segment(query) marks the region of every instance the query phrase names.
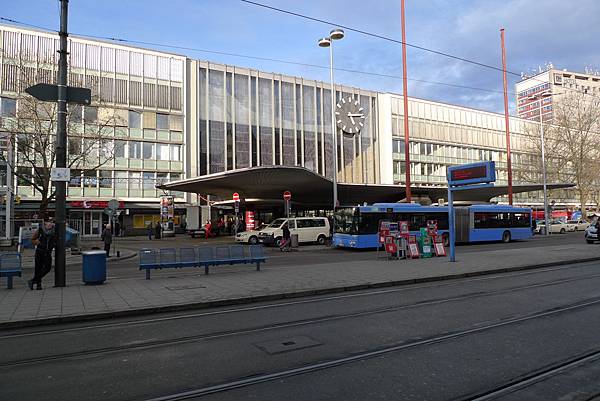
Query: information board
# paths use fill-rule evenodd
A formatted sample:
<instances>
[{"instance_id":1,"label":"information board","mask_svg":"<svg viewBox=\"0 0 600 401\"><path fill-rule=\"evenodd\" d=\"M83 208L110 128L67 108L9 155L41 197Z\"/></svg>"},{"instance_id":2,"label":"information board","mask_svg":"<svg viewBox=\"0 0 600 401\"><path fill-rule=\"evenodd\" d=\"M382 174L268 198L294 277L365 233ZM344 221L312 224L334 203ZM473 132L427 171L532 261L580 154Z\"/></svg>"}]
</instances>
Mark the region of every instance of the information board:
<instances>
[{"instance_id":1,"label":"information board","mask_svg":"<svg viewBox=\"0 0 600 401\"><path fill-rule=\"evenodd\" d=\"M481 183L488 183L496 181L495 168L495 162L491 161L476 163L455 166L448 167L448 184L451 186L467 185Z\"/></svg>"}]
</instances>

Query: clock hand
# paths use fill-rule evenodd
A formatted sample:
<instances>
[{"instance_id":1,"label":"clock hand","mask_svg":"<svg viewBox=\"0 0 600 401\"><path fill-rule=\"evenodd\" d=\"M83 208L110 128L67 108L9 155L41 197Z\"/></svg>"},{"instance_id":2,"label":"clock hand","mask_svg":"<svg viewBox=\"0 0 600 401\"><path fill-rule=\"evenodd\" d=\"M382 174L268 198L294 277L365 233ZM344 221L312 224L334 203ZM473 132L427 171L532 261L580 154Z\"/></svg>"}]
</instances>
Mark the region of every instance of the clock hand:
<instances>
[{"instance_id":1,"label":"clock hand","mask_svg":"<svg viewBox=\"0 0 600 401\"><path fill-rule=\"evenodd\" d=\"M349 113L348 112L348 116L350 119L352 124L354 125L356 124L353 117L353 114Z\"/></svg>"},{"instance_id":2,"label":"clock hand","mask_svg":"<svg viewBox=\"0 0 600 401\"><path fill-rule=\"evenodd\" d=\"M354 114L349 113L348 116L351 117L361 117L364 115L360 113Z\"/></svg>"}]
</instances>

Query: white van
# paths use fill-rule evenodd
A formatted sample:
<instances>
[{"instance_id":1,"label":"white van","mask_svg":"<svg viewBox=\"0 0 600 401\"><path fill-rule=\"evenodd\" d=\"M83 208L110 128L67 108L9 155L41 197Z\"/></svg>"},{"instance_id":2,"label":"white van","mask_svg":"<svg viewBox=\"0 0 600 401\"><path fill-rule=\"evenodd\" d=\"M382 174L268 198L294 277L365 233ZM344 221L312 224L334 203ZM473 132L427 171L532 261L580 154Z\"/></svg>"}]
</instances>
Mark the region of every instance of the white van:
<instances>
[{"instance_id":1,"label":"white van","mask_svg":"<svg viewBox=\"0 0 600 401\"><path fill-rule=\"evenodd\" d=\"M283 225L287 223L290 230L290 234L297 234L299 243L316 242L323 245L330 236L330 227L328 219L324 217L300 217L296 218L280 218L275 220L270 224L259 232L259 240L265 244L272 244L279 246L281 243L283 233L282 229Z\"/></svg>"}]
</instances>

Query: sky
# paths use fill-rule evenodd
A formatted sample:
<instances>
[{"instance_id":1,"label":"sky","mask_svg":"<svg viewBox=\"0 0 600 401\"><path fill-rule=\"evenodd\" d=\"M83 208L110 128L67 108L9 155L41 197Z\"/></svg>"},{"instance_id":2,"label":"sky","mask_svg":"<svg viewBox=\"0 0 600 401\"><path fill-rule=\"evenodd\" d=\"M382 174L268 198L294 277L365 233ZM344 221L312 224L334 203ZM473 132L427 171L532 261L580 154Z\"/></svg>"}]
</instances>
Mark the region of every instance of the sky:
<instances>
[{"instance_id":1,"label":"sky","mask_svg":"<svg viewBox=\"0 0 600 401\"><path fill-rule=\"evenodd\" d=\"M187 50L145 44L140 46L186 55L192 58L224 63L329 82L329 52L317 46L317 41L338 25L401 40L400 0L302 0L256 0L264 4L328 21L333 24L312 21L245 3L239 0L69 0L69 29L72 33L124 39L197 49ZM505 28L508 71L519 73L530 71L551 62L556 68L583 71L586 65L600 70L600 47L597 42L600 35L600 0L580 0L573 2L556 0L406 0L406 42L412 44L501 68L500 28ZM503 112L502 72L409 47L407 51L408 95L495 112ZM346 30L345 39L334 42L334 67L392 76L388 77L339 71L334 72L336 83L385 92L402 93L402 61L400 44ZM59 0L0 0L0 17L57 30L59 22ZM212 53L219 52L317 65L323 68ZM514 84L521 78L509 74L509 100L514 113ZM430 81L485 89L477 90L420 82Z\"/></svg>"}]
</instances>

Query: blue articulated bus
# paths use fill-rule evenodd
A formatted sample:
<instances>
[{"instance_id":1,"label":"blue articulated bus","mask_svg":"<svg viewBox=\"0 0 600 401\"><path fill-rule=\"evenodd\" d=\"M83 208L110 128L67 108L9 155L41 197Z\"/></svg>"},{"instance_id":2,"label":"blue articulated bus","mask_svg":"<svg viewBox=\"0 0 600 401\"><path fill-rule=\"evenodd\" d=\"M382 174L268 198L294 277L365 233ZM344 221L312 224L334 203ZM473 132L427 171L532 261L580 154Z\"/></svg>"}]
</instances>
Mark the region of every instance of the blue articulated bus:
<instances>
[{"instance_id":1,"label":"blue articulated bus","mask_svg":"<svg viewBox=\"0 0 600 401\"><path fill-rule=\"evenodd\" d=\"M379 247L378 238L379 221L383 220L396 222L401 221L408 221L411 234L418 236L420 228L426 228L428 220L436 220L438 225L438 234L443 236L445 245L448 241L448 207L424 206L416 204L390 203L376 203L370 206L364 206L337 208L334 216L335 222L335 230L333 238L333 246L338 247L355 248L359 249L374 248ZM456 226L455 230L457 243L470 243L474 242L523 240L532 238L532 209L498 205L472 205L474 206L455 207Z\"/></svg>"}]
</instances>

